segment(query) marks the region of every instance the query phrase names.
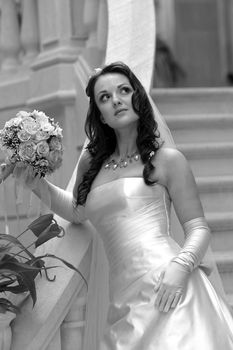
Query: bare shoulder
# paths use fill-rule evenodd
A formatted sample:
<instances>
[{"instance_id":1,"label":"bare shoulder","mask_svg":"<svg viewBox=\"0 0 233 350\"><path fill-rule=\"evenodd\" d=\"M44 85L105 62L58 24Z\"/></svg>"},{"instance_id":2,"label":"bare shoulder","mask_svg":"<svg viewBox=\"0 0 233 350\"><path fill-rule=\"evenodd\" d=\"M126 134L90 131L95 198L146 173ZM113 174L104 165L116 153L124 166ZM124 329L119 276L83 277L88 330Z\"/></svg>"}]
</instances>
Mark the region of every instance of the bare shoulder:
<instances>
[{"instance_id":1,"label":"bare shoulder","mask_svg":"<svg viewBox=\"0 0 233 350\"><path fill-rule=\"evenodd\" d=\"M174 162L185 160L185 158L184 156L177 148L161 147L158 151L156 155L156 160L160 162L170 163L171 161Z\"/></svg>"},{"instance_id":2,"label":"bare shoulder","mask_svg":"<svg viewBox=\"0 0 233 350\"><path fill-rule=\"evenodd\" d=\"M154 179L166 187L174 206L177 215L181 223L183 223L196 217L203 217L204 215L202 205L199 196L198 190L194 176L190 166L184 155L179 150L170 148L161 148L156 155L154 161L156 178Z\"/></svg>"},{"instance_id":3,"label":"bare shoulder","mask_svg":"<svg viewBox=\"0 0 233 350\"><path fill-rule=\"evenodd\" d=\"M166 186L167 186L171 179L171 177L178 175L178 176L185 173L186 171L190 171L189 165L184 155L179 150L175 148L161 147L157 153L153 161L153 165L155 166L155 179L159 182Z\"/></svg>"}]
</instances>

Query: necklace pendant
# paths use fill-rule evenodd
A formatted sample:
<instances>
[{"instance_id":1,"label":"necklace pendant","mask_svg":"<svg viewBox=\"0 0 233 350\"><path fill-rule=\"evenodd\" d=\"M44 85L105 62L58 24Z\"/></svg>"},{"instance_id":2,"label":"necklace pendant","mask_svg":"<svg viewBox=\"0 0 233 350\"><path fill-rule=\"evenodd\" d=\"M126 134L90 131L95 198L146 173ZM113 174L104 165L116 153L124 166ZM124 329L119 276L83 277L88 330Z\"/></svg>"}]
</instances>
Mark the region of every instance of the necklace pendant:
<instances>
[{"instance_id":1,"label":"necklace pendant","mask_svg":"<svg viewBox=\"0 0 233 350\"><path fill-rule=\"evenodd\" d=\"M117 162L116 164L115 162L112 167L114 171L115 170L116 170L118 166Z\"/></svg>"},{"instance_id":2,"label":"necklace pendant","mask_svg":"<svg viewBox=\"0 0 233 350\"><path fill-rule=\"evenodd\" d=\"M123 168L127 166L128 164L127 160L123 159L121 159L119 163L120 168Z\"/></svg>"},{"instance_id":3,"label":"necklace pendant","mask_svg":"<svg viewBox=\"0 0 233 350\"><path fill-rule=\"evenodd\" d=\"M110 169L110 165L111 164L107 163L104 168L109 170Z\"/></svg>"},{"instance_id":4,"label":"necklace pendant","mask_svg":"<svg viewBox=\"0 0 233 350\"><path fill-rule=\"evenodd\" d=\"M133 161L137 161L141 158L140 157L139 153L135 152L134 153L130 155L126 155L123 159L122 157L119 161L114 160L116 159L110 159L112 160L108 161L104 167L104 169L108 170L111 169L115 171L118 167L121 168L125 168L130 164L128 163L133 163Z\"/></svg>"}]
</instances>

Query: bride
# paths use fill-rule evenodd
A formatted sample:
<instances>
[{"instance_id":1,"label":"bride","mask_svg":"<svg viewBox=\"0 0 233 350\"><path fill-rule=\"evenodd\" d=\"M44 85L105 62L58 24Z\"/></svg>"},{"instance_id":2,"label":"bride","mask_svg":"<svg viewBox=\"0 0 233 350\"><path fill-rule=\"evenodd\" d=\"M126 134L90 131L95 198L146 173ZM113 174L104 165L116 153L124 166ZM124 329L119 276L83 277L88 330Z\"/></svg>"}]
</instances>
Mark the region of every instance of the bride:
<instances>
[{"instance_id":1,"label":"bride","mask_svg":"<svg viewBox=\"0 0 233 350\"><path fill-rule=\"evenodd\" d=\"M89 98L89 107L85 127L89 142L83 152L79 163L73 195L55 186L43 178L37 179L32 169L16 165L13 175L23 178L25 183L43 200L42 192L47 189L50 196L51 209L57 214L72 222L82 222L89 219L102 239L109 265L109 290L110 302L103 334L97 347L100 350L169 350L173 349L186 350L233 350L233 322L227 305L209 281L207 267L201 263L209 245L211 233L206 222L193 175L186 159L179 151L164 145L151 103L141 83L127 65L119 61L105 66L90 77L86 91ZM183 247L180 247L172 237L170 226L170 212L172 202L186 237Z\"/></svg>"}]
</instances>

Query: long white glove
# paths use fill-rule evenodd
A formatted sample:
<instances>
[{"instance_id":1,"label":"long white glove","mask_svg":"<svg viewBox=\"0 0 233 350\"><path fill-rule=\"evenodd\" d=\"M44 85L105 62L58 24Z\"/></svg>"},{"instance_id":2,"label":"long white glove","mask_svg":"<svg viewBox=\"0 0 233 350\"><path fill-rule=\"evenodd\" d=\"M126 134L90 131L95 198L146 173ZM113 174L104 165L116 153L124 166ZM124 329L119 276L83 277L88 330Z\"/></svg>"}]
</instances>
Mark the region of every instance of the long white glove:
<instances>
[{"instance_id":1,"label":"long white glove","mask_svg":"<svg viewBox=\"0 0 233 350\"><path fill-rule=\"evenodd\" d=\"M186 239L183 247L177 256L172 260L183 265L191 272L200 264L205 254L210 242L211 233L204 217L199 217L201 218L196 218L184 223L183 227Z\"/></svg>"},{"instance_id":2,"label":"long white glove","mask_svg":"<svg viewBox=\"0 0 233 350\"><path fill-rule=\"evenodd\" d=\"M79 205L77 206L72 192L69 192L58 187L49 182L43 178L39 179L37 187L33 191L43 202L43 198L45 198L45 205L49 201L48 205L50 205L50 209L56 214L60 216L66 220L73 223L81 223L86 220L84 207ZM43 194L46 188L48 189L50 198L47 202L46 198Z\"/></svg>"},{"instance_id":3,"label":"long white glove","mask_svg":"<svg viewBox=\"0 0 233 350\"><path fill-rule=\"evenodd\" d=\"M25 165L21 163L17 163L13 171L13 175L22 185L31 189L42 201L49 209L66 220L70 222L77 223L81 223L85 221L85 211L83 206L76 206L74 198L72 193L62 189L54 185L48 181L44 178L40 178L34 174L32 166L25 167Z\"/></svg>"},{"instance_id":4,"label":"long white glove","mask_svg":"<svg viewBox=\"0 0 233 350\"><path fill-rule=\"evenodd\" d=\"M155 305L160 311L167 312L172 308L176 307L186 288L189 277L194 268L196 268L201 262L207 250L210 240L210 231L204 217L200 217L186 222L183 226L186 239L183 247L177 256L173 258L166 268L161 274L158 282L154 289L157 294L156 296Z\"/></svg>"}]
</instances>

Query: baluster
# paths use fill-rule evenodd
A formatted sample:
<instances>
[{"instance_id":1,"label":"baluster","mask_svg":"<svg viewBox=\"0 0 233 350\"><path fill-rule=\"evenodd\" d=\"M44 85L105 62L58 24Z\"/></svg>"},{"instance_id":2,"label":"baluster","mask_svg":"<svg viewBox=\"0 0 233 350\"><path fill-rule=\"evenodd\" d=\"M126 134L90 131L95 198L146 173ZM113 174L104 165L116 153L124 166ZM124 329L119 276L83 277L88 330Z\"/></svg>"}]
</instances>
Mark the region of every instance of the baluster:
<instances>
[{"instance_id":1,"label":"baluster","mask_svg":"<svg viewBox=\"0 0 233 350\"><path fill-rule=\"evenodd\" d=\"M232 19L233 13L233 5L232 0L228 0L224 2L223 2L222 6L224 6L225 18L224 23L225 21L226 33L226 38L227 46L226 51L227 61L228 65L226 75L230 74L228 77L228 82L231 86L232 85L233 67L233 23ZM222 3L218 3L218 7L220 4ZM223 17L224 19L224 14Z\"/></svg>"},{"instance_id":2,"label":"baluster","mask_svg":"<svg viewBox=\"0 0 233 350\"><path fill-rule=\"evenodd\" d=\"M97 26L98 18L99 0L86 0L84 10L84 24L87 30L88 34L88 38L86 42L86 47L84 55L91 67L98 65L100 62L99 52L97 38Z\"/></svg>"},{"instance_id":3,"label":"baluster","mask_svg":"<svg viewBox=\"0 0 233 350\"><path fill-rule=\"evenodd\" d=\"M102 61L104 62L105 55L107 42L108 21L107 5L107 1L105 0L100 0L99 9L98 19L97 30L97 39L98 47L102 55Z\"/></svg>"},{"instance_id":4,"label":"baluster","mask_svg":"<svg viewBox=\"0 0 233 350\"><path fill-rule=\"evenodd\" d=\"M1 69L6 71L7 70L13 70L17 68L18 64L18 57L20 50L20 45L19 24L16 4L14 0L1 0L1 18L0 41L0 49L2 53L2 62Z\"/></svg>"},{"instance_id":5,"label":"baluster","mask_svg":"<svg viewBox=\"0 0 233 350\"><path fill-rule=\"evenodd\" d=\"M63 322L61 326L61 350L83 350L83 341L85 321L86 301L86 286L84 285L81 290L77 297L72 304L70 309Z\"/></svg>"},{"instance_id":6,"label":"baluster","mask_svg":"<svg viewBox=\"0 0 233 350\"><path fill-rule=\"evenodd\" d=\"M38 19L38 15L36 3L36 0L22 0L22 21L21 38L22 46L24 51L23 62L26 63L30 62L38 53L39 49L39 36Z\"/></svg>"}]
</instances>

